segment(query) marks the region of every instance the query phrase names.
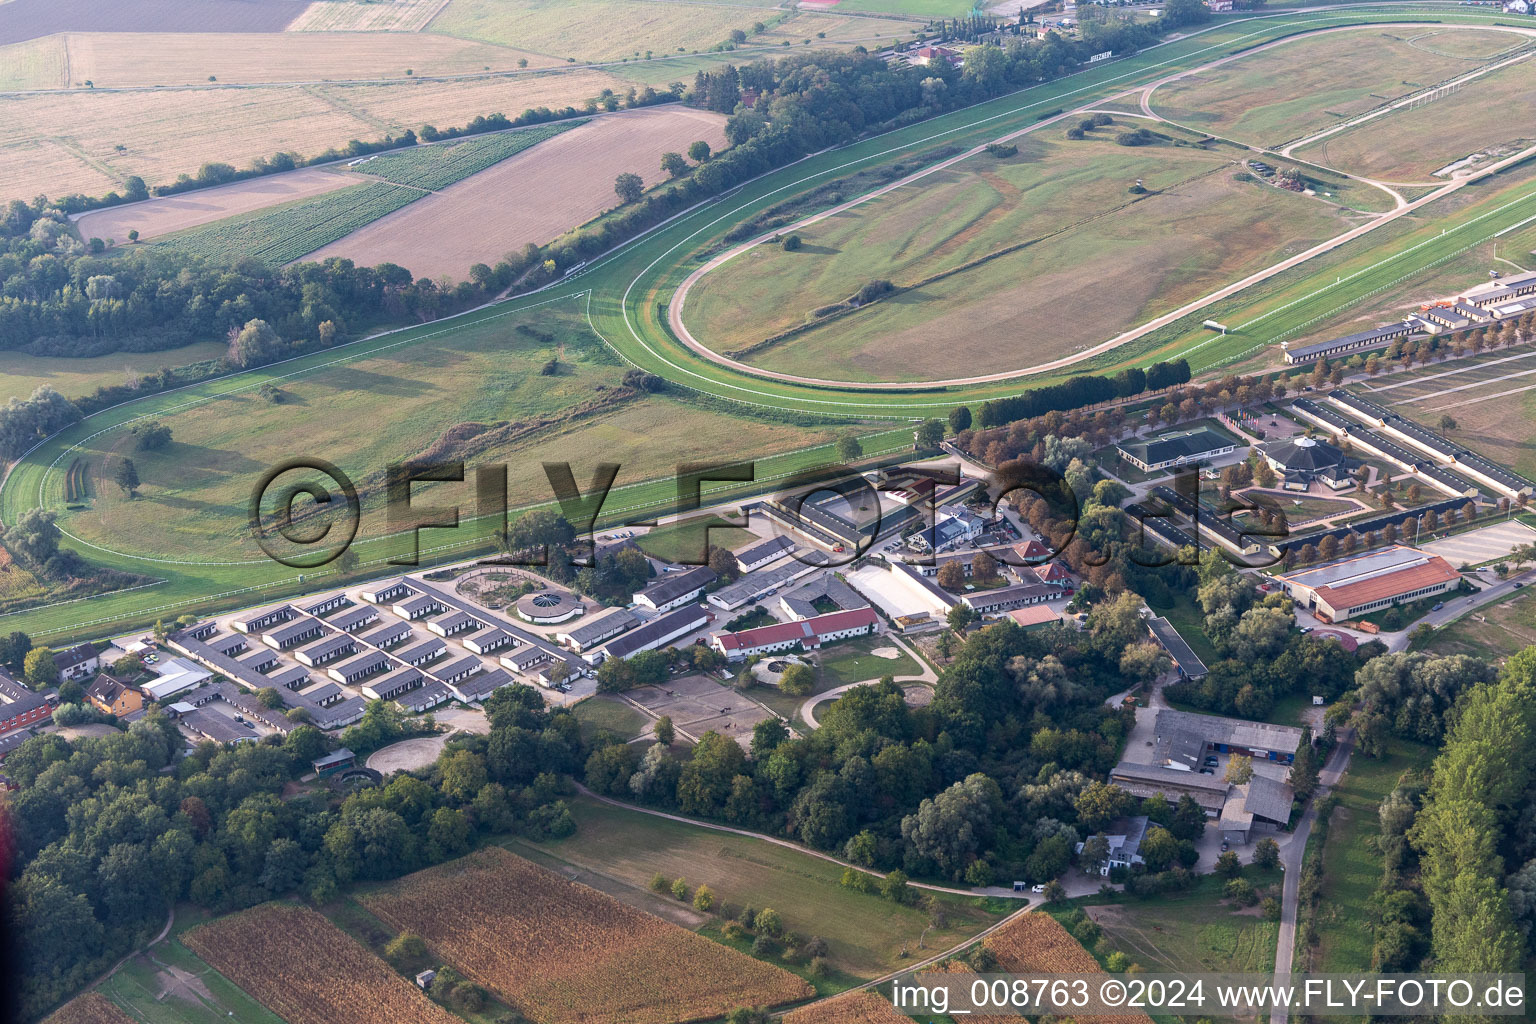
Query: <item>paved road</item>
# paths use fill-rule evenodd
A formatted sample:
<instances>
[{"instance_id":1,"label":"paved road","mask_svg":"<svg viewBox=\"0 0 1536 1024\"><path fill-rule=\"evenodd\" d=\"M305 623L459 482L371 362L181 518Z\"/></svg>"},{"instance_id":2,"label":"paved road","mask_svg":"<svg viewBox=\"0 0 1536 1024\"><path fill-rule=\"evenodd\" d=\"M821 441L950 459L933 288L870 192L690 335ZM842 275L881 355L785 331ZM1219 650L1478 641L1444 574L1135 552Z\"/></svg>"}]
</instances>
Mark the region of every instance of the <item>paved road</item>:
<instances>
[{"instance_id":1,"label":"paved road","mask_svg":"<svg viewBox=\"0 0 1536 1024\"><path fill-rule=\"evenodd\" d=\"M1275 963L1276 979L1291 972L1293 965L1301 867L1309 837L1317 816L1317 808L1347 769L1354 744L1353 730L1340 732L1340 739L1320 774L1319 786L1293 834L1291 841L1282 850L1281 861L1284 871L1283 891ZM1285 1009L1277 1008L1271 1011L1270 1024L1285 1024L1289 1015Z\"/></svg>"}]
</instances>

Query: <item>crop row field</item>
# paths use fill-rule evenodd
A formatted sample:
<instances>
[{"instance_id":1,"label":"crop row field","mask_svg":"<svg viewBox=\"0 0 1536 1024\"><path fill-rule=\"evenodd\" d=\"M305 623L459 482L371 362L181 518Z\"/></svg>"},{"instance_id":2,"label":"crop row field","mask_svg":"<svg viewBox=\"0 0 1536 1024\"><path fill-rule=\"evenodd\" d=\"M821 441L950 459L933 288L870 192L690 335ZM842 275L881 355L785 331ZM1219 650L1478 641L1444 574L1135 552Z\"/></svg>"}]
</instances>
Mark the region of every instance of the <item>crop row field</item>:
<instances>
[{"instance_id":1,"label":"crop row field","mask_svg":"<svg viewBox=\"0 0 1536 1024\"><path fill-rule=\"evenodd\" d=\"M371 182L249 214L228 218L166 237L157 244L208 260L232 262L244 258L255 259L276 267L286 264L422 197L422 190L381 182Z\"/></svg>"},{"instance_id":2,"label":"crop row field","mask_svg":"<svg viewBox=\"0 0 1536 1024\"><path fill-rule=\"evenodd\" d=\"M133 1020L103 995L96 992L88 992L73 999L43 1020L42 1024L133 1024Z\"/></svg>"},{"instance_id":3,"label":"crop row field","mask_svg":"<svg viewBox=\"0 0 1536 1024\"><path fill-rule=\"evenodd\" d=\"M457 860L422 871L360 897L367 909L392 927L420 934L435 952L539 1024L666 1024L718 1017L736 1006L774 1006L810 996L811 988L793 975L630 907L594 889L568 881L494 846Z\"/></svg>"},{"instance_id":4,"label":"crop row field","mask_svg":"<svg viewBox=\"0 0 1536 1024\"><path fill-rule=\"evenodd\" d=\"M908 1024L913 1019L899 1011L885 998L873 990L859 989L840 994L796 1010L784 1016L784 1024Z\"/></svg>"},{"instance_id":5,"label":"crop row field","mask_svg":"<svg viewBox=\"0 0 1536 1024\"><path fill-rule=\"evenodd\" d=\"M208 923L184 935L183 942L201 958L290 1024L376 1024L381 1021L410 1021L425 1024L460 1024L457 1017L428 1000L425 995L324 917L306 908L283 904L268 904ZM320 970L316 958L323 958L324 968Z\"/></svg>"},{"instance_id":6,"label":"crop row field","mask_svg":"<svg viewBox=\"0 0 1536 1024\"><path fill-rule=\"evenodd\" d=\"M353 168L359 172L397 184L427 190L441 189L546 140L587 122L577 120L537 126L445 143L420 146L371 158Z\"/></svg>"},{"instance_id":7,"label":"crop row field","mask_svg":"<svg viewBox=\"0 0 1536 1024\"><path fill-rule=\"evenodd\" d=\"M285 29L289 32L376 32L417 33L424 29L435 15L446 5L447 0L389 0L383 3L372 0L313 0Z\"/></svg>"}]
</instances>

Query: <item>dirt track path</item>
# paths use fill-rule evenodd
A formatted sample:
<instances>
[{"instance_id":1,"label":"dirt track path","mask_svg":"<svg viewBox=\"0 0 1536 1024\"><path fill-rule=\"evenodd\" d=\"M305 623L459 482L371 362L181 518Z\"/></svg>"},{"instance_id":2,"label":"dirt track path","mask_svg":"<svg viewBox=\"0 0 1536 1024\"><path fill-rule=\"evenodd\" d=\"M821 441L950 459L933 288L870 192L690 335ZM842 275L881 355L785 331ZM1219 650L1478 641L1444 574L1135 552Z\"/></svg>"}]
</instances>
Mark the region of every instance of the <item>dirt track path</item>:
<instances>
[{"instance_id":1,"label":"dirt track path","mask_svg":"<svg viewBox=\"0 0 1536 1024\"><path fill-rule=\"evenodd\" d=\"M1007 133L826 210L759 235L722 252L692 271L680 284L668 304L667 321L677 338L696 354L712 362L748 375L795 384L874 391L963 386L1000 382L1066 368L1112 350L1339 247L1535 154L1535 145L1450 182L1419 199L1411 201L1354 228L1098 344L1068 356L1027 367L976 376L925 381L887 382L845 381L799 375L757 367L715 352L693 335L683 320L688 291L706 274L776 236L804 228L847 211L986 151L988 145L1008 142L1067 119L1079 117L1106 102L1135 96L1162 83L1156 82L1095 99L1050 118ZM1292 36L1168 76L1167 81L1205 71L1280 43L1308 36L1345 30L1359 26L1329 27ZM1420 23L1383 23L1371 27L1403 27ZM1536 35L1536 30L1514 29L1518 31Z\"/></svg>"}]
</instances>

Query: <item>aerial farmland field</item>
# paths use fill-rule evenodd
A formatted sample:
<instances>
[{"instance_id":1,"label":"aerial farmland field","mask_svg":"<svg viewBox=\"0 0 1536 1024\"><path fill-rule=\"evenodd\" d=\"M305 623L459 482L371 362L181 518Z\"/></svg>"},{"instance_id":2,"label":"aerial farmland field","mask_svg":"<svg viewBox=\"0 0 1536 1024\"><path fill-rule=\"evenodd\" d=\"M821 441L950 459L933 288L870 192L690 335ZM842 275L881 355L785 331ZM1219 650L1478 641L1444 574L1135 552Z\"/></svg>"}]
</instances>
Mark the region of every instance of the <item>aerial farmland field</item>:
<instances>
[{"instance_id":1,"label":"aerial farmland field","mask_svg":"<svg viewBox=\"0 0 1536 1024\"><path fill-rule=\"evenodd\" d=\"M162 368L219 358L228 349L226 344L209 341L173 349L142 353L117 353L93 357L65 357L33 356L12 352L5 353L0 369L0 402L13 396L24 398L39 386L46 385L71 398L80 398L102 386L128 383Z\"/></svg>"},{"instance_id":2,"label":"aerial farmland field","mask_svg":"<svg viewBox=\"0 0 1536 1024\"><path fill-rule=\"evenodd\" d=\"M43 1024L132 1024L133 1019L99 993L91 992L77 997L43 1020Z\"/></svg>"},{"instance_id":3,"label":"aerial farmland field","mask_svg":"<svg viewBox=\"0 0 1536 1024\"><path fill-rule=\"evenodd\" d=\"M900 1012L884 997L873 991L861 989L844 993L791 1012L784 1017L785 1024L904 1024L912 1019Z\"/></svg>"},{"instance_id":4,"label":"aerial farmland field","mask_svg":"<svg viewBox=\"0 0 1536 1024\"><path fill-rule=\"evenodd\" d=\"M659 158L664 151L685 152L693 141L703 140L716 149L724 144L723 117L709 112L670 106L634 110L600 117L523 154L512 157L363 227L309 254L310 260L341 256L369 265L390 261L408 267L419 276L465 278L472 263L496 261L502 254L552 240L573 224L581 223L615 205L612 183L620 172L638 172L648 185L664 180ZM362 164L359 170L374 174L377 163L397 159L390 157ZM508 195L517 195L521 201L506 202Z\"/></svg>"},{"instance_id":5,"label":"aerial farmland field","mask_svg":"<svg viewBox=\"0 0 1536 1024\"><path fill-rule=\"evenodd\" d=\"M365 907L394 928L419 933L436 952L540 1024L658 1024L706 1019L741 1005L773 1006L804 998L812 992L804 982L780 968L756 960L537 867L495 846L429 869L360 896ZM465 903L455 896L472 891L476 899Z\"/></svg>"},{"instance_id":6,"label":"aerial farmland field","mask_svg":"<svg viewBox=\"0 0 1536 1024\"><path fill-rule=\"evenodd\" d=\"M459 1018L429 1001L424 994L325 918L302 906L268 904L217 920L187 933L182 939L189 948L290 1024L375 1024L382 1020L408 1020L431 1024L457 1024ZM324 950L327 970L317 971L305 965L320 950Z\"/></svg>"},{"instance_id":7,"label":"aerial farmland field","mask_svg":"<svg viewBox=\"0 0 1536 1024\"><path fill-rule=\"evenodd\" d=\"M977 373L1021 368L1069 354L1187 301L1221 284L1348 229L1353 223L1328 203L1239 179L1232 152L1188 146L1121 147L1112 138L1134 123L1097 128L1094 139L1066 141L1063 126L1051 126L1019 139L1019 155L1000 159L983 153L929 176L920 187L903 187L803 228L786 225L777 232L802 238L798 252L763 243L705 273L688 293L683 322L705 345L764 368L843 380L915 380L940 378L958 356ZM816 309L841 301L875 278L911 290L817 324ZM775 343L764 340L801 324L812 325ZM1150 195L1127 192L1140 179Z\"/></svg>"}]
</instances>

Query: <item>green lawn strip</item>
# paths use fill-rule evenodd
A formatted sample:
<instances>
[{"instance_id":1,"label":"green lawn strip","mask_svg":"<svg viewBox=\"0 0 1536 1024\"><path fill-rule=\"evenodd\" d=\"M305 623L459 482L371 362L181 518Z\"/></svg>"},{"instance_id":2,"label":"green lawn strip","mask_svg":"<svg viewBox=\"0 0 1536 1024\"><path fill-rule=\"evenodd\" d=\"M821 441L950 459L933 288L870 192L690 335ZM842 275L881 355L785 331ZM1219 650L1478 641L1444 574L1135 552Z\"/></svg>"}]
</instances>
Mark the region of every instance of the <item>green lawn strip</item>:
<instances>
[{"instance_id":1,"label":"green lawn strip","mask_svg":"<svg viewBox=\"0 0 1536 1024\"><path fill-rule=\"evenodd\" d=\"M951 947L998 919L996 914L969 897L939 895L950 917L946 927L931 927L928 916L916 906L897 905L874 894L859 893L839 885L843 869L837 864L755 838L722 833L579 797L570 806L579 828L571 838L534 844L515 842L514 850L526 847L634 889L646 891L652 876L659 873L669 880L682 876L691 890L703 883L733 911L749 904L758 909L771 907L780 913L786 929L803 936L819 936L828 942L831 965L854 978L868 979L899 968L909 958Z\"/></svg>"},{"instance_id":2,"label":"green lawn strip","mask_svg":"<svg viewBox=\"0 0 1536 1024\"><path fill-rule=\"evenodd\" d=\"M134 957L100 986L100 991L136 1019L154 1024L211 1024L232 1019L248 1024L280 1024L280 1019L182 945L178 936L211 918L207 912L185 905L177 908L177 917L171 936L142 955ZM191 993L161 995L164 988L159 976L165 969L160 963L191 974L209 993L211 1003L198 994L191 998L183 997Z\"/></svg>"},{"instance_id":3,"label":"green lawn strip","mask_svg":"<svg viewBox=\"0 0 1536 1024\"><path fill-rule=\"evenodd\" d=\"M1338 797L1323 848L1323 882L1316 922L1320 945L1317 970L1323 972L1358 972L1371 970L1374 941L1375 893L1381 881L1383 862L1369 840L1380 833L1378 810L1380 802L1394 789L1405 772L1427 768L1434 755L1433 747L1393 738L1388 743L1386 756L1377 760L1354 753L1347 774L1331 792Z\"/></svg>"},{"instance_id":4,"label":"green lawn strip","mask_svg":"<svg viewBox=\"0 0 1536 1024\"><path fill-rule=\"evenodd\" d=\"M576 704L572 711L580 724L583 738L589 742L601 731L605 730L626 741L639 737L653 720L618 697L600 694Z\"/></svg>"},{"instance_id":5,"label":"green lawn strip","mask_svg":"<svg viewBox=\"0 0 1536 1024\"><path fill-rule=\"evenodd\" d=\"M678 563L698 561L704 545L733 549L751 543L757 537L751 531L734 526L719 516L712 516L655 528L635 538L637 546L648 555L661 560Z\"/></svg>"}]
</instances>

